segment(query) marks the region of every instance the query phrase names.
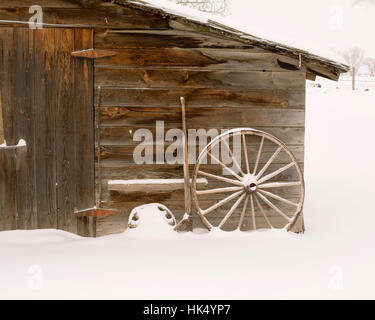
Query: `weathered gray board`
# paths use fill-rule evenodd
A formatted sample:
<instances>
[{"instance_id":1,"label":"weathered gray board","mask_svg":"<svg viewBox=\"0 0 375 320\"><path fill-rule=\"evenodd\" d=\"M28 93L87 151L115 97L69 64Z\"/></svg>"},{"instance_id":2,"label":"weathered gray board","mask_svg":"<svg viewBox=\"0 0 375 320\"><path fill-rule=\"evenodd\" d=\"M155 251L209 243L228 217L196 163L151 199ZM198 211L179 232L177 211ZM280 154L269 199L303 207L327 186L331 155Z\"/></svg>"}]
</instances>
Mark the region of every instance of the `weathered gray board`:
<instances>
[{"instance_id":1,"label":"weathered gray board","mask_svg":"<svg viewBox=\"0 0 375 320\"><path fill-rule=\"evenodd\" d=\"M88 29L60 29L46 28L39 30L33 30L26 28L0 28L0 85L2 114L4 126L4 137L8 146L15 146L21 138L26 141L26 148L0 148L0 230L47 228L58 228L79 233L80 223L74 215L74 211L88 208L94 206L94 154L93 131L93 70L92 61L84 59L71 58L71 52L92 47L93 39L93 31Z\"/></svg>"}]
</instances>

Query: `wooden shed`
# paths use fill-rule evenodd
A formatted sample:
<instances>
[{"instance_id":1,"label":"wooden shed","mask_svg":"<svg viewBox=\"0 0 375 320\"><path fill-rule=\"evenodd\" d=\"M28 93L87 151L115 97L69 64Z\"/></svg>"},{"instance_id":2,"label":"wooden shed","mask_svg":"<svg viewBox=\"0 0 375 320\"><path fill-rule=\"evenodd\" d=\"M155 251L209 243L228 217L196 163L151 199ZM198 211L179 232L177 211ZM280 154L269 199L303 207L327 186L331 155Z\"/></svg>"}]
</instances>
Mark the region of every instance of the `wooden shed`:
<instances>
[{"instance_id":1,"label":"wooden shed","mask_svg":"<svg viewBox=\"0 0 375 320\"><path fill-rule=\"evenodd\" d=\"M169 164L159 161L158 147L154 149L153 162L140 165L134 162L133 153L139 142L134 140L134 133L139 129L147 129L155 135L156 121L163 121L165 131L181 127L180 97L186 98L186 119L188 129L212 129L253 128L267 132L284 142L295 157L303 171L305 119L305 82L319 76L337 81L341 73L346 72L347 66L300 50L244 33L210 19L203 19L163 8L154 1L119 0L105 1L63 0L1 0L0 8L0 230L54 228L94 237L126 230L128 216L133 208L146 203L156 202L166 205L180 220L184 214L184 190L176 187L172 190L137 190L131 193L110 187L109 181L149 179L183 179L183 167L181 163ZM34 17L38 10L38 4L42 11L42 23L29 25L30 20L38 22ZM303 219L301 214L293 230L299 232L303 230ZM269 217L272 224L278 227L280 216ZM288 181L294 178L285 173L283 180ZM287 164L281 156L278 165ZM191 163L191 177L195 166ZM198 217L194 225L201 223Z\"/></svg>"}]
</instances>

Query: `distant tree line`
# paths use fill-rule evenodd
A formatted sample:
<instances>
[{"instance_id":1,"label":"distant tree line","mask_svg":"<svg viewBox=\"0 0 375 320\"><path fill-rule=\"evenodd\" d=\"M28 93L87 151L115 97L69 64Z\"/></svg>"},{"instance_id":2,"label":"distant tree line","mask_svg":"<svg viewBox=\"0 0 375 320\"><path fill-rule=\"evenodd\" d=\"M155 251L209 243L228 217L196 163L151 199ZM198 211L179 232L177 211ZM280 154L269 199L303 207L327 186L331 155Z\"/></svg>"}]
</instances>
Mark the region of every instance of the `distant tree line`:
<instances>
[{"instance_id":1,"label":"distant tree line","mask_svg":"<svg viewBox=\"0 0 375 320\"><path fill-rule=\"evenodd\" d=\"M352 48L351 48L341 51L338 52L344 59L346 63L347 64L351 67L350 74L353 75L358 74L359 71L361 67L365 67L369 70L369 74L373 77L375 77L375 57L367 57L362 49L356 47Z\"/></svg>"}]
</instances>

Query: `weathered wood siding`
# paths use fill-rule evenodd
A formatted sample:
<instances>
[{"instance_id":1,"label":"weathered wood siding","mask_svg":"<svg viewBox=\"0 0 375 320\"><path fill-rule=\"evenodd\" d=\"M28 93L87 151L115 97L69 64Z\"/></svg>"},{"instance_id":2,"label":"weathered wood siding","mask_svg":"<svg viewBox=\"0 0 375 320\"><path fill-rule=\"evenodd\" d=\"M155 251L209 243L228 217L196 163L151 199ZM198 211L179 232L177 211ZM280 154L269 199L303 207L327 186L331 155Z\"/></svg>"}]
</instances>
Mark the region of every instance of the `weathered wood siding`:
<instances>
[{"instance_id":1,"label":"weathered wood siding","mask_svg":"<svg viewBox=\"0 0 375 320\"><path fill-rule=\"evenodd\" d=\"M56 228L76 232L79 224L73 214L75 210L85 209L94 205L94 163L93 122L93 66L92 61L71 58L71 51L91 48L93 41L93 31L85 29L59 29L47 28L40 30L33 30L26 28L0 28L0 83L2 114L4 121L4 137L8 146L15 146L21 138L26 141L26 148L0 148L1 165L0 184L1 205L0 210L0 230L17 229Z\"/></svg>"},{"instance_id":2,"label":"weathered wood siding","mask_svg":"<svg viewBox=\"0 0 375 320\"><path fill-rule=\"evenodd\" d=\"M306 70L289 71L280 67L278 60L289 61L284 58L261 50L242 46L238 43L231 43L197 33L172 29L159 31L139 30L110 30L104 34L97 34L95 38L95 47L117 52L116 56L95 61L95 86L102 86L101 124L101 160L103 199L104 206L121 210L118 215L98 221L98 235L125 229L128 215L134 207L150 202L159 202L169 207L180 220L184 212L184 190L160 193L136 193L129 195L107 189L108 179L174 179L183 177L183 165L153 164L138 165L134 163L133 156L134 148L140 143L133 141L133 133L140 128L149 129L155 135L155 121L164 121L165 131L172 128L181 128L181 109L179 99L183 95L187 101L187 124L189 129L227 129L239 127L250 127L260 129L275 135L286 143L294 153L303 169L304 151L305 90ZM271 219L275 225L282 224L282 218L275 215ZM297 178L287 172L280 179L289 180ZM217 202L218 198L214 196L207 201L207 206ZM275 166L288 163L288 159L282 157ZM255 152L257 146L249 141L249 148ZM259 216L257 226L262 226L265 222ZM195 226L200 225L200 219L195 215ZM264 157L269 156L274 152L270 148ZM219 210L215 214L219 217L223 214ZM158 151L154 150L154 160ZM195 166L191 165L191 174ZM261 163L267 162L265 157ZM224 206L221 211L228 209Z\"/></svg>"},{"instance_id":3,"label":"weathered wood siding","mask_svg":"<svg viewBox=\"0 0 375 320\"><path fill-rule=\"evenodd\" d=\"M86 1L54 0L8 0L0 3L0 19L23 21L27 22L30 16L27 6L37 4L42 5L45 23L92 25L95 29L94 47L117 52L115 57L96 60L94 72L95 86L102 85L101 128L101 161L102 180L96 179L96 189L100 183L103 189L103 206L111 208L119 208L119 214L97 219L97 235L119 232L126 228L127 218L133 207L149 202L159 202L167 205L180 219L184 211L183 191L161 194L135 194L131 196L107 191L107 181L113 179L183 178L182 165L135 165L132 157L134 148L138 143L133 141L132 133L139 128L147 128L154 132L155 121L165 121L165 130L181 127L179 97L184 96L187 101L187 124L189 129L209 128L226 129L238 127L253 127L269 132L284 141L295 154L303 168L306 69L294 67L299 61L258 49L245 44L200 32L178 22L169 20L163 17L110 3L96 4L91 8L85 6ZM82 180L87 171L71 168L64 172ZM64 186L65 193L60 200L71 199L67 182ZM64 152L67 162L71 163L72 154L67 146ZM62 121L68 126L69 112ZM66 90L72 90L72 84L68 81ZM248 148L256 148L250 142ZM68 202L64 208L71 207ZM285 174L285 179L292 179ZM195 222L199 223L197 216Z\"/></svg>"}]
</instances>

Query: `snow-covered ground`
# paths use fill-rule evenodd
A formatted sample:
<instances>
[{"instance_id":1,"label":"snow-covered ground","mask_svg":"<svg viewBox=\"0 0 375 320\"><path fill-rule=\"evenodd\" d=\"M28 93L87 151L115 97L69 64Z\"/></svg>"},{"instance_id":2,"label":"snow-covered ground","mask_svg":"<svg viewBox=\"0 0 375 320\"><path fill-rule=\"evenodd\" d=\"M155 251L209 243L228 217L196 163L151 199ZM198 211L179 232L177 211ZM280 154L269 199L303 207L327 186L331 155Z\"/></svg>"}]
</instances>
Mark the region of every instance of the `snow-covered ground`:
<instances>
[{"instance_id":1,"label":"snow-covered ground","mask_svg":"<svg viewBox=\"0 0 375 320\"><path fill-rule=\"evenodd\" d=\"M307 185L305 209L307 232L303 235L289 234L283 231L262 231L246 233L204 233L199 229L193 234L178 234L170 231L170 227L162 228L160 234L147 236L138 229L97 239L86 239L65 232L52 230L0 232L0 298L55 298L198 299L323 298L375 298L375 213L374 206L375 186L375 91L349 91L324 87L307 89L306 154L305 176Z\"/></svg>"}]
</instances>

